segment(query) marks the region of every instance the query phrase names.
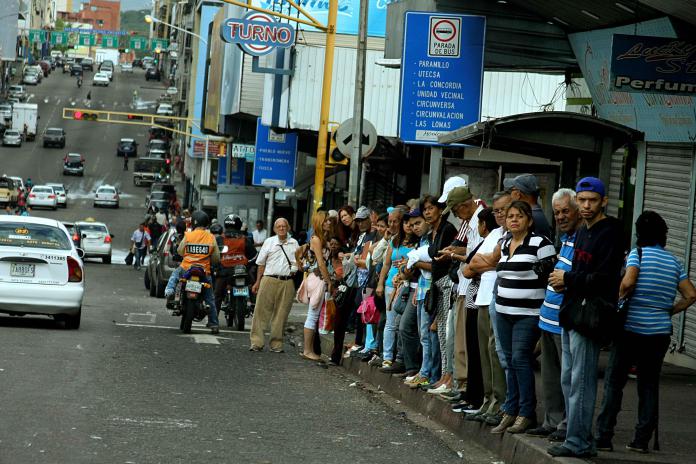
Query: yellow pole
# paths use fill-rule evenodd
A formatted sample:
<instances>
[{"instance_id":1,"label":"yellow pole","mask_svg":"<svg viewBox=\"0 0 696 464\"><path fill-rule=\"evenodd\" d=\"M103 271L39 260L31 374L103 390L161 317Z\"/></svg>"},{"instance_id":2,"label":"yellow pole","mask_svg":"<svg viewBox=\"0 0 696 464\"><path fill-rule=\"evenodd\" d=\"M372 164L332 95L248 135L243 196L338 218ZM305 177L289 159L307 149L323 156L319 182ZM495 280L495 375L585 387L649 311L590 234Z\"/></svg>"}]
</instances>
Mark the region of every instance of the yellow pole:
<instances>
[{"instance_id":1,"label":"yellow pole","mask_svg":"<svg viewBox=\"0 0 696 464\"><path fill-rule=\"evenodd\" d=\"M320 122L318 135L317 156L315 174L314 196L313 203L313 211L318 210L322 205L324 190L326 151L328 139L328 129L332 82L332 77L337 16L338 0L329 0L329 8L326 35L326 44L325 53Z\"/></svg>"}]
</instances>

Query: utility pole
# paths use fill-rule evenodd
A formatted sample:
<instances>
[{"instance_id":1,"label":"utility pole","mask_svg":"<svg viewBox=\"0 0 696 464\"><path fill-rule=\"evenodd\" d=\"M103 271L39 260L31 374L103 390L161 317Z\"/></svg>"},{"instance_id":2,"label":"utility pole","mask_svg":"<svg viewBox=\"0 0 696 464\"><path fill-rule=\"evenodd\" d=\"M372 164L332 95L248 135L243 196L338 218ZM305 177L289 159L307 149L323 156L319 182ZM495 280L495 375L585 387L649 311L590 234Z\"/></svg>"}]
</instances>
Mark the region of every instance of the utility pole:
<instances>
[{"instance_id":1,"label":"utility pole","mask_svg":"<svg viewBox=\"0 0 696 464\"><path fill-rule=\"evenodd\" d=\"M348 204L358 207L361 200L359 196L360 182L360 166L362 162L362 140L364 109L365 77L367 42L368 8L368 0L360 0L358 41L357 42L356 66L354 100L352 139L352 146L350 159L348 199Z\"/></svg>"}]
</instances>

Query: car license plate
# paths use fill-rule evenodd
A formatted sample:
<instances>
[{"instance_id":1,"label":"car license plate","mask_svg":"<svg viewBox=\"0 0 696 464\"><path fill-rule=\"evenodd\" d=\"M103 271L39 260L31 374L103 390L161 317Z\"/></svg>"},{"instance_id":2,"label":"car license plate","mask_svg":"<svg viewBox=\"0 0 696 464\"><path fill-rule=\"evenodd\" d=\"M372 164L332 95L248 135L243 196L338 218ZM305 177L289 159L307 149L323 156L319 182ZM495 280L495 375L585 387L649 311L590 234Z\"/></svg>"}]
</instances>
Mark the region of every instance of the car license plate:
<instances>
[{"instance_id":1,"label":"car license plate","mask_svg":"<svg viewBox=\"0 0 696 464\"><path fill-rule=\"evenodd\" d=\"M202 289L202 284L201 282L191 281L187 281L185 289L187 292L200 293L201 293Z\"/></svg>"},{"instance_id":2,"label":"car license plate","mask_svg":"<svg viewBox=\"0 0 696 464\"><path fill-rule=\"evenodd\" d=\"M236 288L233 288L233 296L249 296L249 294L248 287L244 287L238 288L234 287Z\"/></svg>"},{"instance_id":3,"label":"car license plate","mask_svg":"<svg viewBox=\"0 0 696 464\"><path fill-rule=\"evenodd\" d=\"M16 277L35 277L35 264L29 264L11 263L11 276Z\"/></svg>"}]
</instances>

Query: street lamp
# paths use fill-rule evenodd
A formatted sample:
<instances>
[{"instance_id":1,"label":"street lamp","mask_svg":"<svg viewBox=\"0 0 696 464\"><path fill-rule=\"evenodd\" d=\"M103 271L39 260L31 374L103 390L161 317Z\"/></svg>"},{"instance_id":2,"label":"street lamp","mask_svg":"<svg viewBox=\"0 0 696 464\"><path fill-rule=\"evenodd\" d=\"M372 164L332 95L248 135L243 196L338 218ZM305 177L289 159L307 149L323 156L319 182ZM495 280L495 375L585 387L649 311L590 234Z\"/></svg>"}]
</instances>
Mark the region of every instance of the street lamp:
<instances>
[{"instance_id":1,"label":"street lamp","mask_svg":"<svg viewBox=\"0 0 696 464\"><path fill-rule=\"evenodd\" d=\"M208 44L206 40L200 35L166 22L160 19L154 17L150 15L145 15L144 21L149 24L157 23L161 23L171 28L192 36L197 38L207 46Z\"/></svg>"}]
</instances>

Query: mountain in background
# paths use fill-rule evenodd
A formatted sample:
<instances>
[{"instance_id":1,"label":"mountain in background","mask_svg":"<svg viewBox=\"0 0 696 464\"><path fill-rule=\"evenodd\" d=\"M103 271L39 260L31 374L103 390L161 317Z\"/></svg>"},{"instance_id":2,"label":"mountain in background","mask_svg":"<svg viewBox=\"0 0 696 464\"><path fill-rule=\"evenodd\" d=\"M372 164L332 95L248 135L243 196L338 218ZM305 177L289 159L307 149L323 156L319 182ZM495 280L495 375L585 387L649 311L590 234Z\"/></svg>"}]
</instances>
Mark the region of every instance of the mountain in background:
<instances>
[{"instance_id":1,"label":"mountain in background","mask_svg":"<svg viewBox=\"0 0 696 464\"><path fill-rule=\"evenodd\" d=\"M121 12L133 10L151 9L152 4L152 0L121 0Z\"/></svg>"},{"instance_id":2,"label":"mountain in background","mask_svg":"<svg viewBox=\"0 0 696 464\"><path fill-rule=\"evenodd\" d=\"M128 31L134 31L138 33L138 35L146 35L149 31L149 25L144 20L144 16L150 13L150 10L144 9L139 10L127 11L121 11L121 30Z\"/></svg>"}]
</instances>

